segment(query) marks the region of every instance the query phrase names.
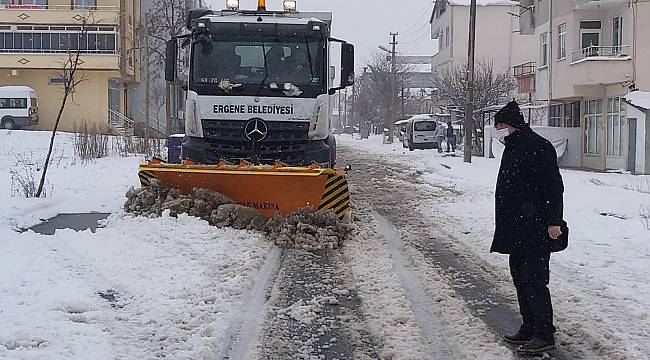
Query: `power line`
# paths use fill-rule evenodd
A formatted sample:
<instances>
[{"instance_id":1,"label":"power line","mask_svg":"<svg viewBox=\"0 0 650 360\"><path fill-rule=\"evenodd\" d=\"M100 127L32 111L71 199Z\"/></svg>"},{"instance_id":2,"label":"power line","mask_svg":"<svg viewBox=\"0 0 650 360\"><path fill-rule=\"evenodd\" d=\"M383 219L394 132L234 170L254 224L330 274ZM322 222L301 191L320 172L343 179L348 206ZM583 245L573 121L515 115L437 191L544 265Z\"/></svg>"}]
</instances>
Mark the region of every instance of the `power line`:
<instances>
[{"instance_id":1,"label":"power line","mask_svg":"<svg viewBox=\"0 0 650 360\"><path fill-rule=\"evenodd\" d=\"M412 29L416 27L423 18L425 18L428 13L432 10L433 6L435 6L435 1L432 1L430 5L427 8L416 21L409 28L404 31L402 31L402 35L409 34ZM418 31L420 30L416 30L416 32Z\"/></svg>"}]
</instances>

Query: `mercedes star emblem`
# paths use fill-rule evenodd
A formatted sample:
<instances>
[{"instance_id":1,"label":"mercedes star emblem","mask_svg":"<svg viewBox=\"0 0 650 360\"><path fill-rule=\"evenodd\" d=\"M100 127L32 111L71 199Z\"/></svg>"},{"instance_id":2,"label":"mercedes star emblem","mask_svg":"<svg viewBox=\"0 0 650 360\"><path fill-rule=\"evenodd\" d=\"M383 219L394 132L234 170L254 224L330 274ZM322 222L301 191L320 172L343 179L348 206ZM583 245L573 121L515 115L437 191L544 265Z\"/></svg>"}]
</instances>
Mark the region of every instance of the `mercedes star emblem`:
<instances>
[{"instance_id":1,"label":"mercedes star emblem","mask_svg":"<svg viewBox=\"0 0 650 360\"><path fill-rule=\"evenodd\" d=\"M265 139L268 133L268 128L266 124L263 120L259 119L251 119L246 125L244 131L246 136L248 140L255 142L260 142Z\"/></svg>"}]
</instances>

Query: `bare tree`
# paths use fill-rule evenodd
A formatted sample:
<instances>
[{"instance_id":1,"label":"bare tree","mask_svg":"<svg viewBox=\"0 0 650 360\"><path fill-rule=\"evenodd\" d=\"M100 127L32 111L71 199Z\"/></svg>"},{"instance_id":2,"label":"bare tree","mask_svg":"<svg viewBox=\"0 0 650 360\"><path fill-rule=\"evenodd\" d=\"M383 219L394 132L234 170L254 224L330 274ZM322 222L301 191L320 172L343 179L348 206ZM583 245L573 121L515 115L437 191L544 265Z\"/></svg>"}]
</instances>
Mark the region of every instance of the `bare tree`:
<instances>
[{"instance_id":1,"label":"bare tree","mask_svg":"<svg viewBox=\"0 0 650 360\"><path fill-rule=\"evenodd\" d=\"M473 108L479 110L492 106L501 104L513 98L517 86L514 78L508 71L500 72L494 69L494 64L490 61L479 61L475 68L474 95ZM449 66L438 70L435 77L435 82L437 89L437 99L440 105L444 105L458 109L463 113L467 103L467 93L469 80L467 64L458 64ZM477 149L481 148L478 137L477 128L477 121L475 116L476 112L472 114L473 122L474 145Z\"/></svg>"},{"instance_id":2,"label":"bare tree","mask_svg":"<svg viewBox=\"0 0 650 360\"><path fill-rule=\"evenodd\" d=\"M175 110L172 104L172 85L165 82L163 76L166 57L165 50L165 42L173 37L183 34L187 15L185 10L186 0L154 0L153 6L147 13L145 17L149 35L148 47L150 55L148 59L152 77L151 82L154 84L159 83L163 85L165 92L164 103L166 110L167 136L172 130L171 116ZM188 60L183 52L177 61L181 64Z\"/></svg>"},{"instance_id":3,"label":"bare tree","mask_svg":"<svg viewBox=\"0 0 650 360\"><path fill-rule=\"evenodd\" d=\"M60 70L60 75L63 80L63 95L53 130L51 136L49 146L37 192L35 196L40 197L43 193L43 189L45 182L47 171L49 166L55 138L60 122L68 100L74 101L75 90L79 84L86 80L86 77L79 71L79 67L82 63L81 57L82 51L78 46L75 50L71 47L67 52L67 58L62 62ZM80 31L79 33L80 39L86 38L89 30L89 26L96 24L94 20L94 14L91 11L80 20Z\"/></svg>"},{"instance_id":4,"label":"bare tree","mask_svg":"<svg viewBox=\"0 0 650 360\"><path fill-rule=\"evenodd\" d=\"M358 87L358 91L356 101L357 107L361 113L360 118L366 117L373 122L377 129L390 128L397 119L389 117L391 113L399 113L399 111L392 112L402 103L399 100L402 87L405 87L412 75L414 69L412 65L407 64L398 60L396 64L396 85L393 89L391 82L392 75L391 68L391 63L384 54L376 53L367 65L370 71L363 76Z\"/></svg>"}]
</instances>

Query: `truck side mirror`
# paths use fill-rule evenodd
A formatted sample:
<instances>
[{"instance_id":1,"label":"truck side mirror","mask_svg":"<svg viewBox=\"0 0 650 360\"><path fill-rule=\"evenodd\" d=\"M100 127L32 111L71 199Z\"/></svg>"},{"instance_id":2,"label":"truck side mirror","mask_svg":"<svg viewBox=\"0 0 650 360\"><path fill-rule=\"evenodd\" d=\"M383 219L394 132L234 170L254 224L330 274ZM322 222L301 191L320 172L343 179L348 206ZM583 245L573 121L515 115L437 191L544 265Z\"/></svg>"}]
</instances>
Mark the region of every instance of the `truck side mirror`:
<instances>
[{"instance_id":1,"label":"truck side mirror","mask_svg":"<svg viewBox=\"0 0 650 360\"><path fill-rule=\"evenodd\" d=\"M176 78L177 70L177 61L178 45L176 39L172 39L166 42L165 63L165 80L168 82L175 82Z\"/></svg>"},{"instance_id":2,"label":"truck side mirror","mask_svg":"<svg viewBox=\"0 0 650 360\"><path fill-rule=\"evenodd\" d=\"M341 49L341 87L344 88L353 85L355 80L354 65L355 65L354 50L354 45L347 43L343 43Z\"/></svg>"}]
</instances>

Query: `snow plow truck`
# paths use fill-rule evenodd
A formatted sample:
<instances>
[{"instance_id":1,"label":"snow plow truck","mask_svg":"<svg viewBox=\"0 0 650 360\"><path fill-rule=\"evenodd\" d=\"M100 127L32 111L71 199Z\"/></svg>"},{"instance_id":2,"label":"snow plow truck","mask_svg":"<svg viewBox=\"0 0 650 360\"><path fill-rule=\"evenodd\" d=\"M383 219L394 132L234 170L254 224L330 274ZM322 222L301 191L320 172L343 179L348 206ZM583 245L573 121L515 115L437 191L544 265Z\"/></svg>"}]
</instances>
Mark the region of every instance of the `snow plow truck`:
<instances>
[{"instance_id":1,"label":"snow plow truck","mask_svg":"<svg viewBox=\"0 0 650 360\"><path fill-rule=\"evenodd\" d=\"M155 160L140 166L139 177L143 186L149 186L154 179L188 194L195 188L205 188L222 193L242 205L255 208L264 216L287 215L301 208L308 208L312 211L333 210L341 220L347 216L350 208L350 196L345 171L336 170L336 141L332 133L333 95L338 91L352 85L354 81L354 46L331 36L332 14L327 12L298 12L295 1L283 0L283 11L267 10L265 0L260 0L256 10L241 10L238 0L226 0L227 9L219 11L200 9L190 11L187 21L188 34L168 40L166 47L165 80L178 83L180 73L186 76L185 136L182 145L182 164L168 164ZM335 67L330 63L335 45L340 49L340 83L335 84ZM188 64L187 68L179 69L181 63ZM179 57L179 52L186 54L187 59Z\"/></svg>"}]
</instances>

